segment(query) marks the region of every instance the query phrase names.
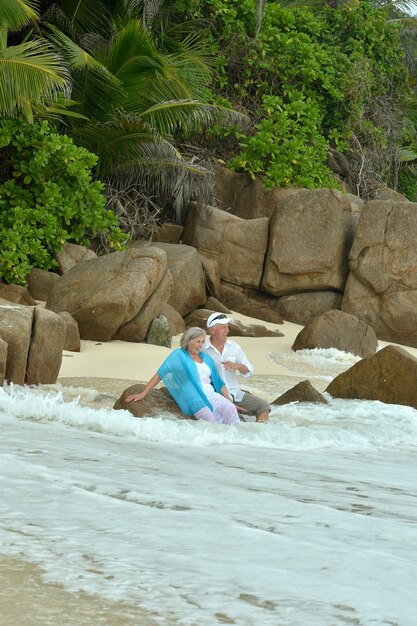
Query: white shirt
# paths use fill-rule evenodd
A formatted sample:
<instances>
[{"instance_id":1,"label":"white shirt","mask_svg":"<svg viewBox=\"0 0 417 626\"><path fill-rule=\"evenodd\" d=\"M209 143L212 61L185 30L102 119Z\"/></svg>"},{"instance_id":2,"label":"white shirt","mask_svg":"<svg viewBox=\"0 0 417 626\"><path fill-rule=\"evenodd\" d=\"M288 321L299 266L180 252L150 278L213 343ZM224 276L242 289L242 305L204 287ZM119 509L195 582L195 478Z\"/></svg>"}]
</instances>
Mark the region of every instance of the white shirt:
<instances>
[{"instance_id":1,"label":"white shirt","mask_svg":"<svg viewBox=\"0 0 417 626\"><path fill-rule=\"evenodd\" d=\"M222 354L211 342L209 338L206 342L203 350L213 358L220 376L224 381L229 392L235 401L238 402L243 398L243 392L240 388L237 381L236 370L226 370L222 364L222 361L231 361L244 365L249 369L246 374L237 373L245 378L252 377L254 370L253 365L249 362L240 346L235 342L227 339Z\"/></svg>"},{"instance_id":2,"label":"white shirt","mask_svg":"<svg viewBox=\"0 0 417 626\"><path fill-rule=\"evenodd\" d=\"M215 390L211 383L211 371L208 365L204 362L200 363L196 362L197 369L199 374L202 387L205 394L208 399L213 398L215 394Z\"/></svg>"}]
</instances>

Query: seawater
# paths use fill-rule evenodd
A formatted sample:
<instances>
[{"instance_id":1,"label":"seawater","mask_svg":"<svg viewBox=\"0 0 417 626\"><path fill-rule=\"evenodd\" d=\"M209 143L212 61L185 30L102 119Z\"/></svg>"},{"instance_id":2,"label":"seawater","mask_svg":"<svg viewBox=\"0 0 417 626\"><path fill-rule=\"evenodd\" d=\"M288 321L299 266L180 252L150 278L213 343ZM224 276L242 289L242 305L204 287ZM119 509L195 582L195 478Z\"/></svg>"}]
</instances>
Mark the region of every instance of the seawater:
<instances>
[{"instance_id":1,"label":"seawater","mask_svg":"<svg viewBox=\"0 0 417 626\"><path fill-rule=\"evenodd\" d=\"M322 405L293 404L274 408L267 426L248 422L232 427L176 420L171 415L137 419L125 411L92 408L93 391L80 389L71 400L60 385L30 389L16 386L0 388L0 552L9 559L23 558L42 567L44 583L60 583L68 593L91 594L108 602L125 602L149 612L154 624L209 625L222 624L288 626L416 626L415 588L417 577L417 410L374 402L332 400ZM324 383L358 359L333 350L269 356L288 370L288 378L305 377ZM256 378L256 391L272 396L280 382ZM80 624L105 623L98 620Z\"/></svg>"}]
</instances>

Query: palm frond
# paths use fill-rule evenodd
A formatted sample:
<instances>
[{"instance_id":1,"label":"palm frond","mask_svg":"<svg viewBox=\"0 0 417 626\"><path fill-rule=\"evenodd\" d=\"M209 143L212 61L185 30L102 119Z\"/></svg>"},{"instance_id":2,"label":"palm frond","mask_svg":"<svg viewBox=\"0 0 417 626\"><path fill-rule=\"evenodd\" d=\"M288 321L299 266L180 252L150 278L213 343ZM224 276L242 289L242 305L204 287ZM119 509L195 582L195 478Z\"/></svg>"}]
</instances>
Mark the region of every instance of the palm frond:
<instances>
[{"instance_id":1,"label":"palm frond","mask_svg":"<svg viewBox=\"0 0 417 626\"><path fill-rule=\"evenodd\" d=\"M129 79L131 72L141 72L141 62L143 62L145 71L149 63L155 64L155 71L162 71L162 61L149 33L143 30L141 23L136 18L126 23L123 28L117 31L116 35L109 44L106 64L109 70L123 82Z\"/></svg>"},{"instance_id":2,"label":"palm frond","mask_svg":"<svg viewBox=\"0 0 417 626\"><path fill-rule=\"evenodd\" d=\"M122 84L102 63L60 31L53 27L51 37L52 41L59 47L67 63L72 76L72 98L79 102L77 111L93 120L103 120L116 109L121 106L126 97Z\"/></svg>"},{"instance_id":3,"label":"palm frond","mask_svg":"<svg viewBox=\"0 0 417 626\"><path fill-rule=\"evenodd\" d=\"M408 13L412 15L416 13L417 9L417 0L390 0L381 2L381 6L388 8L392 7Z\"/></svg>"},{"instance_id":4,"label":"palm frond","mask_svg":"<svg viewBox=\"0 0 417 626\"><path fill-rule=\"evenodd\" d=\"M54 0L68 20L74 30L79 33L94 32L99 32L107 22L108 18L108 14L105 2L102 0Z\"/></svg>"},{"instance_id":5,"label":"palm frond","mask_svg":"<svg viewBox=\"0 0 417 626\"><path fill-rule=\"evenodd\" d=\"M199 130L203 130L214 124L219 124L226 125L236 124L240 126L244 126L248 120L246 116L236 111L208 104L204 104L199 101L189 99L187 100L180 100L160 101L141 113L141 117L153 127L157 129L163 136L171 135L176 131L183 130L191 132Z\"/></svg>"},{"instance_id":6,"label":"palm frond","mask_svg":"<svg viewBox=\"0 0 417 626\"><path fill-rule=\"evenodd\" d=\"M30 21L34 21L38 19L38 15L37 11L39 2L35 0L1 0L0 5L0 28L4 28L15 29L19 28Z\"/></svg>"},{"instance_id":7,"label":"palm frond","mask_svg":"<svg viewBox=\"0 0 417 626\"><path fill-rule=\"evenodd\" d=\"M213 174L207 163L194 158L189 159L180 155L173 159L168 152L166 143L149 144L147 155L147 160L140 166L112 174L107 180L109 185L112 189L121 191L135 189L139 190L152 200L153 206L157 211L160 218L164 216L174 220L178 223L182 223L186 211L191 200L195 200L201 208L213 203L215 195Z\"/></svg>"},{"instance_id":8,"label":"palm frond","mask_svg":"<svg viewBox=\"0 0 417 626\"><path fill-rule=\"evenodd\" d=\"M69 78L68 72L63 65L61 58L46 40L35 39L17 46L11 46L0 51L0 115L12 115L17 111L27 110L27 103L37 103L53 97L56 92L66 88Z\"/></svg>"},{"instance_id":9,"label":"palm frond","mask_svg":"<svg viewBox=\"0 0 417 626\"><path fill-rule=\"evenodd\" d=\"M136 167L148 162L154 145L158 143L165 145L165 154L174 160L180 156L177 150L170 144L160 137L156 131L150 127L138 116L128 116L123 113L104 123L89 123L83 126L78 133L74 133L74 140L99 156L99 176L104 176L112 172L117 172Z\"/></svg>"}]
</instances>

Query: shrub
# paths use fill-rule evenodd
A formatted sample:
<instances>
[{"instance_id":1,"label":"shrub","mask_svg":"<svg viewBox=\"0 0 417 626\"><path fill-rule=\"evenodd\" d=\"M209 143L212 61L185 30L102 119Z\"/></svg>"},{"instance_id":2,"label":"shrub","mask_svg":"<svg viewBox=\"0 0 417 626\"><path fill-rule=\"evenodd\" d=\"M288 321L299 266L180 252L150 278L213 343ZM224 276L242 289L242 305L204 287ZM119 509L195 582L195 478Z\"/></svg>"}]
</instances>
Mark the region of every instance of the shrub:
<instances>
[{"instance_id":1,"label":"shrub","mask_svg":"<svg viewBox=\"0 0 417 626\"><path fill-rule=\"evenodd\" d=\"M92 180L91 170L97 162L97 157L83 148L75 146L69 137L53 133L46 122L30 125L21 120L2 120L0 124L0 236L2 243L0 254L0 276L5 282L25 284L25 279L32 266L47 270L57 265L55 255L66 241L86 245L96 234L106 232L111 246L120 248L126 237L118 227L117 219L113 213L105 210L105 201L102 182Z\"/></svg>"}]
</instances>

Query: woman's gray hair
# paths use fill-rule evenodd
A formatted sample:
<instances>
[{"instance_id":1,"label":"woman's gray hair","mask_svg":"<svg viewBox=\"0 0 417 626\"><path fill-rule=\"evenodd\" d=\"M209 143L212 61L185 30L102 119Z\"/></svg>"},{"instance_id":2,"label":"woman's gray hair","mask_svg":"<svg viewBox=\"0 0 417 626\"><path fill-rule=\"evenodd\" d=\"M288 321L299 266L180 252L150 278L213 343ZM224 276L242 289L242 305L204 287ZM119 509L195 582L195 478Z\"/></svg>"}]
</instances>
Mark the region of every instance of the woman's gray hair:
<instances>
[{"instance_id":1,"label":"woman's gray hair","mask_svg":"<svg viewBox=\"0 0 417 626\"><path fill-rule=\"evenodd\" d=\"M201 336L205 336L205 332L202 328L196 327L189 327L183 334L180 340L180 345L182 349L187 350L189 342L194 339Z\"/></svg>"}]
</instances>

